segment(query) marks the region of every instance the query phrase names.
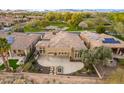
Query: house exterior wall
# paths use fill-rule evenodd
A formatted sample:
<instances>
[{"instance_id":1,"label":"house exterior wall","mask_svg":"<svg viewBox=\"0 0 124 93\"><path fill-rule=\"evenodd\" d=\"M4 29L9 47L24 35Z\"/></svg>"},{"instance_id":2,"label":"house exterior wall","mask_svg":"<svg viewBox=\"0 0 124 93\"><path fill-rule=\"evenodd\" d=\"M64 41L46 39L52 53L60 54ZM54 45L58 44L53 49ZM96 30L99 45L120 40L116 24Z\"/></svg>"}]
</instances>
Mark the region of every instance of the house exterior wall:
<instances>
[{"instance_id":1,"label":"house exterior wall","mask_svg":"<svg viewBox=\"0 0 124 93\"><path fill-rule=\"evenodd\" d=\"M58 56L67 57L71 60L73 61L73 60L77 61L75 60L81 60L80 50L76 50L72 48L53 48L38 46L36 46L36 50L40 52L39 53L42 55L51 56Z\"/></svg>"}]
</instances>

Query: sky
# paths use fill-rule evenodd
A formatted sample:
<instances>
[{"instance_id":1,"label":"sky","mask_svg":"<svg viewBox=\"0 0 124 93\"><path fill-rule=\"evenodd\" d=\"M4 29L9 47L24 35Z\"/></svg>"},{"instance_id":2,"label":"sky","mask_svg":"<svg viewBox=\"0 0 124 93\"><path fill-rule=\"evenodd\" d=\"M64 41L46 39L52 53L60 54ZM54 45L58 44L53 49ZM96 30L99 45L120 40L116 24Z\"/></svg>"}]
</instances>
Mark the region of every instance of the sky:
<instances>
[{"instance_id":1,"label":"sky","mask_svg":"<svg viewBox=\"0 0 124 93\"><path fill-rule=\"evenodd\" d=\"M0 9L124 9L124 0L0 0Z\"/></svg>"}]
</instances>

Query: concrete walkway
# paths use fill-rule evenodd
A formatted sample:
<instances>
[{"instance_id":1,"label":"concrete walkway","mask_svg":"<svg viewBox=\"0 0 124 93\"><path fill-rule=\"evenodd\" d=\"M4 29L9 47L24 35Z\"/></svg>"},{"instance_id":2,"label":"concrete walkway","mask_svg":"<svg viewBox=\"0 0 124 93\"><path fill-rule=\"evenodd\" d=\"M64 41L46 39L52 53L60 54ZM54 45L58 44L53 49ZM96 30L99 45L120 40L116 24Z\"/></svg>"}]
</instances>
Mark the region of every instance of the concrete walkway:
<instances>
[{"instance_id":1,"label":"concrete walkway","mask_svg":"<svg viewBox=\"0 0 124 93\"><path fill-rule=\"evenodd\" d=\"M68 74L74 72L83 68L84 66L85 65L81 62L70 62L68 58L60 57L52 57L48 56L50 57L46 56L42 56L44 57L40 57L38 60L38 63L43 66L53 66L57 67L58 66L62 66L64 68L63 73L64 74Z\"/></svg>"}]
</instances>

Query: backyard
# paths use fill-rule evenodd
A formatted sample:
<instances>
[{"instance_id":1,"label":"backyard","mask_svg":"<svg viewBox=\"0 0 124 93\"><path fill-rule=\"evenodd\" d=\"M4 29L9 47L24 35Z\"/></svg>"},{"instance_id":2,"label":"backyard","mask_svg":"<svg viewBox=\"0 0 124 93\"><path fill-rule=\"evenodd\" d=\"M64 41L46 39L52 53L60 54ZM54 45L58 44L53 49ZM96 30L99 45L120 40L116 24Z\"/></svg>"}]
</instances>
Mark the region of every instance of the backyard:
<instances>
[{"instance_id":1,"label":"backyard","mask_svg":"<svg viewBox=\"0 0 124 93\"><path fill-rule=\"evenodd\" d=\"M55 67L62 66L63 68L63 74L68 74L73 72L77 72L76 71L81 69L84 68L84 64L81 62L70 62L70 60L68 58L64 57L52 57L48 56L50 57L42 56L44 57L40 57L38 60L38 63L43 66L49 67L54 66Z\"/></svg>"}]
</instances>

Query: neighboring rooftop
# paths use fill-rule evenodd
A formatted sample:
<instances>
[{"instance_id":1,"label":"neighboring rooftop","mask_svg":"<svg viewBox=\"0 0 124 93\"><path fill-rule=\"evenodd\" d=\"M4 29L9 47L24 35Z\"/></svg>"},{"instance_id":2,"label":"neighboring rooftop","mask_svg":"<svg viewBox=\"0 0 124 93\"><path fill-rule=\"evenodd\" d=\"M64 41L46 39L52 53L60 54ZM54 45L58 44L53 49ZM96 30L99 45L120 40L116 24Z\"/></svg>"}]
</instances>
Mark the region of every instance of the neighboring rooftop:
<instances>
[{"instance_id":1,"label":"neighboring rooftop","mask_svg":"<svg viewBox=\"0 0 124 93\"><path fill-rule=\"evenodd\" d=\"M115 36L111 36L106 34L100 34L93 32L84 31L83 33L82 31L80 35L82 39L90 43L91 47L106 46L106 47L117 48L124 48L124 41L120 40L119 39L114 37Z\"/></svg>"},{"instance_id":2,"label":"neighboring rooftop","mask_svg":"<svg viewBox=\"0 0 124 93\"><path fill-rule=\"evenodd\" d=\"M41 36L36 34L25 34L25 33L18 33L18 32L15 32L10 35L7 32L0 32L0 37L2 37L2 38L8 38L10 42L12 43L11 46L12 46L12 49L27 49L36 40ZM12 39L13 38L14 39L13 41L9 39ZM12 42L11 41L12 41Z\"/></svg>"},{"instance_id":3,"label":"neighboring rooftop","mask_svg":"<svg viewBox=\"0 0 124 93\"><path fill-rule=\"evenodd\" d=\"M57 32L55 31L53 32L45 32L45 33L42 39L44 39L49 40L55 36Z\"/></svg>"}]
</instances>

